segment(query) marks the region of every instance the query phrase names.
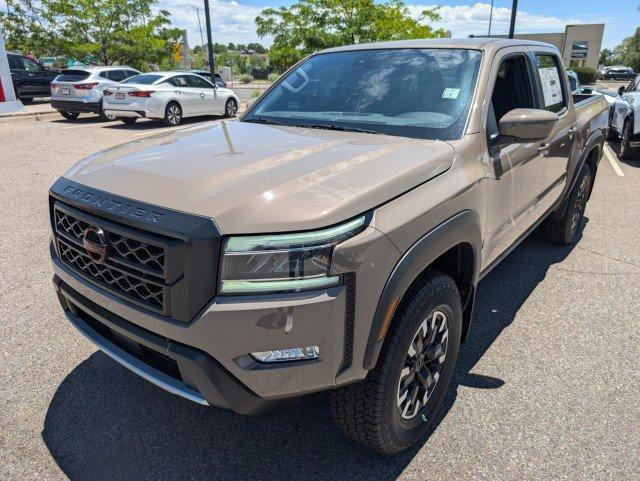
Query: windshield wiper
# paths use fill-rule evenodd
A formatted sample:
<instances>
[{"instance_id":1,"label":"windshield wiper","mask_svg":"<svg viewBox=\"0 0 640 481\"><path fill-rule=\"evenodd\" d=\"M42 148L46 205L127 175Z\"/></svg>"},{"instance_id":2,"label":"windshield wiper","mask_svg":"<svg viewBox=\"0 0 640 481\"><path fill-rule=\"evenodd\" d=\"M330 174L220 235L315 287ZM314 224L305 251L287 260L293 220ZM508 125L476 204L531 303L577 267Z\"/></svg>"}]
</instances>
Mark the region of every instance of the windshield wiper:
<instances>
[{"instance_id":1,"label":"windshield wiper","mask_svg":"<svg viewBox=\"0 0 640 481\"><path fill-rule=\"evenodd\" d=\"M275 121L263 118L250 118L248 119L244 119L241 121L245 122L258 123L262 124L275 125L284 125L280 123Z\"/></svg>"},{"instance_id":2,"label":"windshield wiper","mask_svg":"<svg viewBox=\"0 0 640 481\"><path fill-rule=\"evenodd\" d=\"M301 124L297 125L292 126L304 128L319 129L333 130L342 131L364 133L368 133L373 134L382 135L382 133L377 131L369 130L355 127L351 127L336 125L328 125L306 124Z\"/></svg>"}]
</instances>

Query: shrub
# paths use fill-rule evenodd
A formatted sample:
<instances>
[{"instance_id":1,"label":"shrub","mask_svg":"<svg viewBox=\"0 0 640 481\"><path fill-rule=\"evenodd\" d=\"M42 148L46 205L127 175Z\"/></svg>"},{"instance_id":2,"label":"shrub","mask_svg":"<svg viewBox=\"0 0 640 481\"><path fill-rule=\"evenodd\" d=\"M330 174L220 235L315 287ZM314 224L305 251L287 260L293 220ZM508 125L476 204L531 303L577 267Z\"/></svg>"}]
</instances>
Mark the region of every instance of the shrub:
<instances>
[{"instance_id":1,"label":"shrub","mask_svg":"<svg viewBox=\"0 0 640 481\"><path fill-rule=\"evenodd\" d=\"M596 70L592 68L584 67L577 67L572 69L576 72L582 85L586 85L593 84L596 80Z\"/></svg>"},{"instance_id":2,"label":"shrub","mask_svg":"<svg viewBox=\"0 0 640 481\"><path fill-rule=\"evenodd\" d=\"M275 73L270 73L268 76L268 81L271 83L275 82L280 76L279 74Z\"/></svg>"},{"instance_id":3,"label":"shrub","mask_svg":"<svg viewBox=\"0 0 640 481\"><path fill-rule=\"evenodd\" d=\"M244 74L246 75L241 75L240 78L241 83L248 84L254 81L254 78L250 75Z\"/></svg>"},{"instance_id":4,"label":"shrub","mask_svg":"<svg viewBox=\"0 0 640 481\"><path fill-rule=\"evenodd\" d=\"M262 90L256 88L251 91L251 99L259 97L262 93Z\"/></svg>"}]
</instances>

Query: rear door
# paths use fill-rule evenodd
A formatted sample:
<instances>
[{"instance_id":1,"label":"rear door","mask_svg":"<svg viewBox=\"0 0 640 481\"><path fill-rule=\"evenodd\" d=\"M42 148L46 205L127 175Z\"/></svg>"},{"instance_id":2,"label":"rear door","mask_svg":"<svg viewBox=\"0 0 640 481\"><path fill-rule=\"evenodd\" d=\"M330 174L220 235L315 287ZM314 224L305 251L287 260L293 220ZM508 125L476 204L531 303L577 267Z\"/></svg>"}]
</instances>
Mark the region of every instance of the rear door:
<instances>
[{"instance_id":1,"label":"rear door","mask_svg":"<svg viewBox=\"0 0 640 481\"><path fill-rule=\"evenodd\" d=\"M536 46L532 51L536 74L535 78L538 91L538 108L554 112L558 115L559 119L557 125L549 138L540 144L540 152L547 160L547 166L544 189L541 193L539 204L539 215L551 207L562 192L566 178L570 157L581 155L580 141L576 141L577 133L577 119L567 79L561 62L554 50ZM587 140L582 138L583 144Z\"/></svg>"},{"instance_id":2,"label":"rear door","mask_svg":"<svg viewBox=\"0 0 640 481\"><path fill-rule=\"evenodd\" d=\"M199 115L203 110L203 100L201 96L201 92L197 89L193 88L190 84L186 74L172 76L168 81L169 84L175 87L174 92L174 97L178 100L182 107L184 117L195 115Z\"/></svg>"},{"instance_id":3,"label":"rear door","mask_svg":"<svg viewBox=\"0 0 640 481\"><path fill-rule=\"evenodd\" d=\"M627 118L630 112L640 113L640 76L638 76L632 80L626 88L622 95L623 99L625 100L628 107L623 113L622 120ZM634 115L634 126L633 133L635 134L640 133L640 115ZM622 130L624 120L620 121L620 133Z\"/></svg>"}]
</instances>

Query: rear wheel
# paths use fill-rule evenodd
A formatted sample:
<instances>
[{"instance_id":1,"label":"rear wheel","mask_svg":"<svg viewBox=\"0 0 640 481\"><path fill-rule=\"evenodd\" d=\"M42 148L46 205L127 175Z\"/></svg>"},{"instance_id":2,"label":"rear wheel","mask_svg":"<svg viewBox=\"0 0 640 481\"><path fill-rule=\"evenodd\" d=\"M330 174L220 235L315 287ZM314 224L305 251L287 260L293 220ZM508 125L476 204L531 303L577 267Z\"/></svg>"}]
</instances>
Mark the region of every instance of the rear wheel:
<instances>
[{"instance_id":1,"label":"rear wheel","mask_svg":"<svg viewBox=\"0 0 640 481\"><path fill-rule=\"evenodd\" d=\"M630 143L631 143L632 131L631 133L633 119L628 118L625 122L623 129L623 132L621 137L620 144L619 157L622 159L630 158L632 149Z\"/></svg>"},{"instance_id":2,"label":"rear wheel","mask_svg":"<svg viewBox=\"0 0 640 481\"><path fill-rule=\"evenodd\" d=\"M395 314L381 350L378 362L363 381L345 386L332 391L330 397L332 414L336 422L349 437L380 453L391 454L404 450L416 442L425 434L434 418L445 394L454 370L461 336L462 312L460 297L455 283L450 277L435 271L429 271L408 290Z\"/></svg>"},{"instance_id":3,"label":"rear wheel","mask_svg":"<svg viewBox=\"0 0 640 481\"><path fill-rule=\"evenodd\" d=\"M60 111L58 112L66 119L70 120L74 120L78 118L79 117L79 113L78 112Z\"/></svg>"},{"instance_id":4,"label":"rear wheel","mask_svg":"<svg viewBox=\"0 0 640 481\"><path fill-rule=\"evenodd\" d=\"M235 117L237 113L238 109L238 105L236 100L233 98L229 98L226 103L225 108L225 117Z\"/></svg>"},{"instance_id":5,"label":"rear wheel","mask_svg":"<svg viewBox=\"0 0 640 481\"><path fill-rule=\"evenodd\" d=\"M179 125L182 121L183 117L183 113L180 105L176 102L170 102L167 106L165 110L165 115L163 121L166 125L173 126Z\"/></svg>"},{"instance_id":6,"label":"rear wheel","mask_svg":"<svg viewBox=\"0 0 640 481\"><path fill-rule=\"evenodd\" d=\"M563 217L556 219L549 217L541 224L541 232L544 239L550 242L560 245L567 245L573 242L579 229L582 224L584 213L591 188L592 178L592 174L589 166L584 164L579 174L576 185L573 188L569 196L567 207Z\"/></svg>"},{"instance_id":7,"label":"rear wheel","mask_svg":"<svg viewBox=\"0 0 640 481\"><path fill-rule=\"evenodd\" d=\"M136 123L137 119L136 117L123 117L119 119L126 125L133 125Z\"/></svg>"}]
</instances>

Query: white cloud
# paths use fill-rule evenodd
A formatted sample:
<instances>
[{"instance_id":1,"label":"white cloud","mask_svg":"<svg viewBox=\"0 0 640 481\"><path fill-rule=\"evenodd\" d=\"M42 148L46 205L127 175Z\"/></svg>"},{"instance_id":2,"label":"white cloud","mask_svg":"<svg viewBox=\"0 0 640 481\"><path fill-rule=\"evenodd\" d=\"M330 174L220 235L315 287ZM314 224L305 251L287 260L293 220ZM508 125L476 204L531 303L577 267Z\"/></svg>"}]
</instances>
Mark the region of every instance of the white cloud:
<instances>
[{"instance_id":1,"label":"white cloud","mask_svg":"<svg viewBox=\"0 0 640 481\"><path fill-rule=\"evenodd\" d=\"M259 42L265 45L270 45L271 40L266 38L260 39L255 32L255 19L262 9L258 7L244 5L233 0L210 0L210 6L213 42L227 44L231 42L245 44L253 42ZM187 29L190 46L201 44L201 39L196 8L200 10L200 20L202 27L202 35L206 43L206 28L203 4L202 0L160 0L157 6L158 9L164 9L170 12L172 23L177 27Z\"/></svg>"},{"instance_id":2,"label":"white cloud","mask_svg":"<svg viewBox=\"0 0 640 481\"><path fill-rule=\"evenodd\" d=\"M487 34L490 15L490 3L477 3L473 5L443 6L438 10L443 20L436 23L436 27L441 27L452 32L452 36L457 38L466 37L471 34L482 35ZM517 12L516 25L516 32L525 33L548 32L563 32L566 24L584 23L576 18L563 19L544 14L533 14L521 9ZM492 34L508 34L511 13L510 9L506 7L495 7L493 11L492 26ZM433 5L408 5L410 12L417 17L424 9L436 7Z\"/></svg>"}]
</instances>

